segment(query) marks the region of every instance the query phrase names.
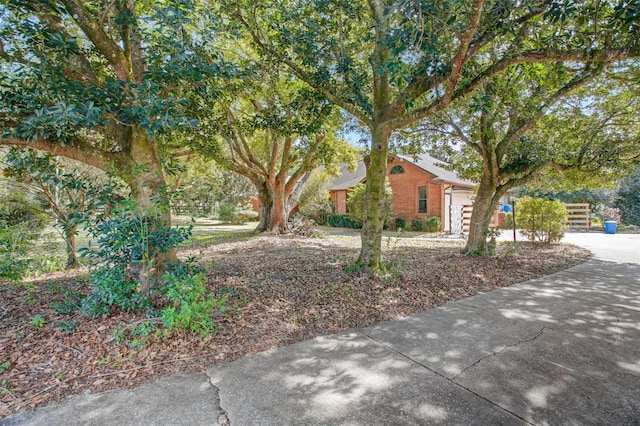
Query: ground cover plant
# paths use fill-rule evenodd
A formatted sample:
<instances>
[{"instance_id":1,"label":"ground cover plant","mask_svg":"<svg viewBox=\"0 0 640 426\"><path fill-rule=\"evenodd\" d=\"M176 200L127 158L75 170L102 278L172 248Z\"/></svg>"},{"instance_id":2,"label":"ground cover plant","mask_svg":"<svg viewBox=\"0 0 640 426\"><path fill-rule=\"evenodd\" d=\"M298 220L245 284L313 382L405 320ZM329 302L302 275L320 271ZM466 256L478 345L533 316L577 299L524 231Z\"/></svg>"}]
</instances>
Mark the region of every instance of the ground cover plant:
<instances>
[{"instance_id":1,"label":"ground cover plant","mask_svg":"<svg viewBox=\"0 0 640 426\"><path fill-rule=\"evenodd\" d=\"M376 278L357 272L352 263L359 246L359 239L355 231L344 231L339 235L311 238L264 235L249 237L241 232L239 241L233 241L228 235L218 244L184 246L179 253L181 258L196 257L199 269L192 279L169 282L169 294L180 302L172 310L151 318L146 312L117 310L109 317L89 317L80 310L81 301L89 292L88 277L80 271L59 273L18 283L3 282L0 288L0 416L56 402L85 391L98 392L116 388L135 387L154 379L181 371L203 374L206 366L236 360L243 355L327 334L371 325L378 322L442 304L452 300L544 275L584 261L590 256L587 251L572 246L526 243L516 246L498 244L496 257L474 258L460 254L465 241L457 240L385 237L385 255L389 261L389 273ZM190 298L182 298L175 285L189 285L195 290ZM168 325L178 323L187 326L159 332L157 325L163 321ZM199 333L210 322L212 333Z\"/></svg>"}]
</instances>

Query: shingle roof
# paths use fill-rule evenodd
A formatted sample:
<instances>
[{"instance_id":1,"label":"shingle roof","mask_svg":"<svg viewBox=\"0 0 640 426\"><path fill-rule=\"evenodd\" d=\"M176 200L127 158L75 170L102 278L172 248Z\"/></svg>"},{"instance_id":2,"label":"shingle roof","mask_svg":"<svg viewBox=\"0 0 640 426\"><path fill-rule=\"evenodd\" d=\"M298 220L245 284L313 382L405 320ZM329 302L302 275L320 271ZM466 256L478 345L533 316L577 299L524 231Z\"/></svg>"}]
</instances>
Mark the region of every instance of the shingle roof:
<instances>
[{"instance_id":1,"label":"shingle roof","mask_svg":"<svg viewBox=\"0 0 640 426\"><path fill-rule=\"evenodd\" d=\"M446 163L440 161L426 154L418 154L417 156L403 155L396 156L419 167L434 176L433 180L440 181L466 187L471 187L476 186L476 183L459 177L455 171L445 169ZM333 180L329 186L329 191L338 190L343 190L352 188L365 179L366 175L366 169L363 161L359 161L356 170L351 173L345 164L341 165L340 176Z\"/></svg>"},{"instance_id":2,"label":"shingle roof","mask_svg":"<svg viewBox=\"0 0 640 426\"><path fill-rule=\"evenodd\" d=\"M342 190L349 189L354 187L365 179L366 173L366 169L363 161L362 160L358 162L357 167L353 172L349 171L346 164L342 164L340 167L340 175L332 181L329 187L329 191L336 190Z\"/></svg>"},{"instance_id":3,"label":"shingle roof","mask_svg":"<svg viewBox=\"0 0 640 426\"><path fill-rule=\"evenodd\" d=\"M455 171L446 169L447 163L438 160L426 154L420 154L415 157L407 155L398 155L398 157L410 162L435 176L434 180L442 181L447 183L451 183L457 185L471 187L476 186L476 183L472 181L460 178Z\"/></svg>"}]
</instances>

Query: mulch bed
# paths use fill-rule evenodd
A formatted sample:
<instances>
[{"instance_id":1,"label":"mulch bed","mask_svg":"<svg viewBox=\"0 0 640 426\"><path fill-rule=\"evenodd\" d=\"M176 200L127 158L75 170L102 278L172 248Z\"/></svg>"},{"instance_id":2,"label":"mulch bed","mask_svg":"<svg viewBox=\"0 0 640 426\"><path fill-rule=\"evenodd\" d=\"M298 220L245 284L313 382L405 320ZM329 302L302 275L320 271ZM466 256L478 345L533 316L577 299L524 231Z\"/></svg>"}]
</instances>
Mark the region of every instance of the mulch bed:
<instances>
[{"instance_id":1,"label":"mulch bed","mask_svg":"<svg viewBox=\"0 0 640 426\"><path fill-rule=\"evenodd\" d=\"M17 285L5 283L0 286L0 418L12 413L60 401L83 392L100 392L117 388L130 388L178 372L204 373L206 366L232 361L247 354L328 334L367 326L454 300L555 272L586 261L591 256L588 251L572 246L522 243L516 251L511 245L499 246L500 255L490 258L472 258L459 254L460 243L452 241L408 240L386 249L391 271L386 276L374 278L350 270L357 253L358 240L345 237L299 238L264 235L247 241L212 246L184 255L194 255L207 270L210 292L217 297L228 293L227 309L216 316L217 333L208 338L186 333L165 337L151 335L137 342L130 336L119 343L115 333L147 319L140 313L120 313L108 318L92 319L78 312L61 315L61 303L70 296L87 293L83 275L60 274Z\"/></svg>"}]
</instances>

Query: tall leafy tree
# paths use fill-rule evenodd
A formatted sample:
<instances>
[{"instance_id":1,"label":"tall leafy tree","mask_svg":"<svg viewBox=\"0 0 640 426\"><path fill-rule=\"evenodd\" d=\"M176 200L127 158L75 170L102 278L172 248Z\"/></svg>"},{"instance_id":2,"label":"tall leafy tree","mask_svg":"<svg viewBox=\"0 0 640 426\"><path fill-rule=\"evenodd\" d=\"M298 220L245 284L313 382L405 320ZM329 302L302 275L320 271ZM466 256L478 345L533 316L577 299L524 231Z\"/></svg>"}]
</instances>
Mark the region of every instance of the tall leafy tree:
<instances>
[{"instance_id":1,"label":"tall leafy tree","mask_svg":"<svg viewBox=\"0 0 640 426\"><path fill-rule=\"evenodd\" d=\"M185 157L184 165L178 173L172 174L169 178L172 191L171 199L174 210L180 213L199 214L209 214L215 211L218 206L223 203L228 203L241 208L248 208L252 199L255 195L255 188L245 177L222 167L212 160L206 159L202 156L198 156L189 152Z\"/></svg>"},{"instance_id":2,"label":"tall leafy tree","mask_svg":"<svg viewBox=\"0 0 640 426\"><path fill-rule=\"evenodd\" d=\"M99 2L80 0L6 0L0 7L0 60L0 125L3 129L0 144L29 147L74 159L104 170L109 169L127 184L141 214L160 196L165 184L159 140L168 130L192 125L186 94L212 95L212 84L201 84L209 76L221 72L215 57L205 51L209 35L201 30L196 37L192 34L207 14L193 20L194 3L188 0L154 2L123 0ZM158 266L176 256L170 252L165 254L158 252L156 262ZM162 225L170 224L169 208L163 210Z\"/></svg>"},{"instance_id":3,"label":"tall leafy tree","mask_svg":"<svg viewBox=\"0 0 640 426\"><path fill-rule=\"evenodd\" d=\"M341 122L341 116L321 94L286 73L280 72L277 68L261 69L253 65L245 65L251 70L252 80L230 90L226 101L218 102L223 107L213 108L213 114L208 111L201 119L204 137L194 138L195 150L210 156L225 168L246 177L253 183L260 202L260 220L257 229L261 231L288 232L288 219L312 171L321 165L331 169L337 162L355 160L356 150L336 135Z\"/></svg>"},{"instance_id":4,"label":"tall leafy tree","mask_svg":"<svg viewBox=\"0 0 640 426\"><path fill-rule=\"evenodd\" d=\"M470 94L510 66L530 62L614 62L640 54L637 36L638 18L638 1L519 1L497 0L449 1L439 0L427 2L380 0L357 1L291 0L270 0L257 3L249 0L221 0L224 10L246 31L264 56L285 64L301 79L356 118L370 130L371 142L367 164L366 215L362 233L362 245L358 261L364 268L377 269L381 258L381 241L383 222L384 184L390 138L393 132L448 108L451 103Z\"/></svg>"},{"instance_id":5,"label":"tall leafy tree","mask_svg":"<svg viewBox=\"0 0 640 426\"><path fill-rule=\"evenodd\" d=\"M544 67L535 64L515 67L508 72L486 84L469 103L462 103L445 114L433 118L423 129L431 140L458 141L464 148L453 153L454 165L467 177L479 182L473 209L470 233L465 250L470 254L483 255L488 254L486 242L488 226L502 196L510 189L526 185L549 189L569 186L575 189L601 186L628 170L640 154L640 128L635 118L640 111L639 101L619 84L605 80L602 65L587 64L583 67Z\"/></svg>"}]
</instances>

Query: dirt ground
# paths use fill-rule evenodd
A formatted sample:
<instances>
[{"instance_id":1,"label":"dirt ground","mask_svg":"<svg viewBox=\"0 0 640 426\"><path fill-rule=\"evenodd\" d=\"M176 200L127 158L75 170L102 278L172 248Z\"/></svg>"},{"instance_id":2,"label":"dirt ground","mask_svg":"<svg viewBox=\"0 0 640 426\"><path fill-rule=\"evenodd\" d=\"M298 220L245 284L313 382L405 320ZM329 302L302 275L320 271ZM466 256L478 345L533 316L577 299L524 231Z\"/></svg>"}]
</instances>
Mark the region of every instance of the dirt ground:
<instances>
[{"instance_id":1,"label":"dirt ground","mask_svg":"<svg viewBox=\"0 0 640 426\"><path fill-rule=\"evenodd\" d=\"M214 316L217 332L208 338L186 333L165 337L155 335L122 337L122 331L149 320L143 313L120 313L108 318L92 319L76 310L64 311L65 303L88 292L86 278L81 272L52 275L17 285L6 283L0 284L0 416L57 402L83 392L99 392L116 388L130 388L179 371L203 373L208 365L231 361L247 354L323 335L366 326L472 295L555 272L585 261L591 256L586 250L569 245L501 244L495 258L473 258L461 255L462 240L384 237L388 274L374 279L352 270L360 238L350 235L333 235L320 238L281 237L270 235L254 237L247 235L241 241L212 244L202 241L181 252L183 256L194 256L207 273L209 291L216 299L226 293L228 300L225 309Z\"/></svg>"}]
</instances>

